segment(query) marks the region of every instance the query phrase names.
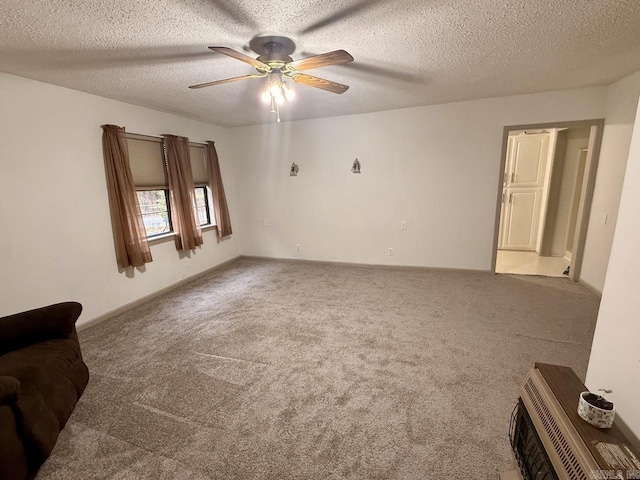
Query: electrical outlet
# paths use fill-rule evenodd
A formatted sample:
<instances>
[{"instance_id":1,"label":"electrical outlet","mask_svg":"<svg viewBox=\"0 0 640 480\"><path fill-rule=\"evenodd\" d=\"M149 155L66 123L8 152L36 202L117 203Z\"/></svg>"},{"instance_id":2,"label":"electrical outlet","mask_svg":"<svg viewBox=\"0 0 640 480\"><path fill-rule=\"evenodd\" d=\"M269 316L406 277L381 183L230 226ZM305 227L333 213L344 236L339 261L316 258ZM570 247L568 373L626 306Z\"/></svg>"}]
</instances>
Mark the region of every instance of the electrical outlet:
<instances>
[{"instance_id":1,"label":"electrical outlet","mask_svg":"<svg viewBox=\"0 0 640 480\"><path fill-rule=\"evenodd\" d=\"M388 248L388 256L392 256L394 255L394 251L393 248Z\"/></svg>"},{"instance_id":2,"label":"electrical outlet","mask_svg":"<svg viewBox=\"0 0 640 480\"><path fill-rule=\"evenodd\" d=\"M299 253L301 251L301 247L300 244L296 244L296 248Z\"/></svg>"},{"instance_id":3,"label":"electrical outlet","mask_svg":"<svg viewBox=\"0 0 640 480\"><path fill-rule=\"evenodd\" d=\"M265 218L264 220L263 218L263 225L264 227L268 227L269 225L269 219Z\"/></svg>"},{"instance_id":4,"label":"electrical outlet","mask_svg":"<svg viewBox=\"0 0 640 480\"><path fill-rule=\"evenodd\" d=\"M400 226L401 230L407 230L407 221L405 220L400 222Z\"/></svg>"}]
</instances>

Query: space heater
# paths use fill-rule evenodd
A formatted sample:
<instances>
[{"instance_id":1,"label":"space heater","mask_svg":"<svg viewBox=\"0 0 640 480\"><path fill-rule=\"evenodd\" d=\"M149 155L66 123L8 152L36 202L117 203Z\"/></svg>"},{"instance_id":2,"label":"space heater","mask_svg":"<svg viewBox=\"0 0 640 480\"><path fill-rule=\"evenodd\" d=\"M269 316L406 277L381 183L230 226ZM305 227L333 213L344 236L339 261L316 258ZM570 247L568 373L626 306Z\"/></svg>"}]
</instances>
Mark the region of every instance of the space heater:
<instances>
[{"instance_id":1,"label":"space heater","mask_svg":"<svg viewBox=\"0 0 640 480\"><path fill-rule=\"evenodd\" d=\"M607 429L599 429L582 420L577 413L579 394L587 389L569 367L536 363L520 389L520 397L511 417L509 435L518 470L501 473L501 480L519 479L526 480L599 480L618 479L623 480L640 479L640 455L616 424Z\"/></svg>"}]
</instances>

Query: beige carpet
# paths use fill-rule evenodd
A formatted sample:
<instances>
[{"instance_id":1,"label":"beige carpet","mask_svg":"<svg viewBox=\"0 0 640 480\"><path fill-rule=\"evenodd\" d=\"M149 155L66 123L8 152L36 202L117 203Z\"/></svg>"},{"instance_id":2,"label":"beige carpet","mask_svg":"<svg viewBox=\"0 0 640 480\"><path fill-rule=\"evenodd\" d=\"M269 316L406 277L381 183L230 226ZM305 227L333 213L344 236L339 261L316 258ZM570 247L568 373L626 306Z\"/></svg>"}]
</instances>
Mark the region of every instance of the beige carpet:
<instances>
[{"instance_id":1,"label":"beige carpet","mask_svg":"<svg viewBox=\"0 0 640 480\"><path fill-rule=\"evenodd\" d=\"M498 472L512 464L507 437L509 415L516 401L518 386L535 361L570 365L584 378L599 300L577 284L558 278L495 276L483 273L372 268L243 259L126 313L81 332L80 340L91 375L90 383L38 479L310 479L401 479L414 480L453 478L495 479Z\"/></svg>"}]
</instances>

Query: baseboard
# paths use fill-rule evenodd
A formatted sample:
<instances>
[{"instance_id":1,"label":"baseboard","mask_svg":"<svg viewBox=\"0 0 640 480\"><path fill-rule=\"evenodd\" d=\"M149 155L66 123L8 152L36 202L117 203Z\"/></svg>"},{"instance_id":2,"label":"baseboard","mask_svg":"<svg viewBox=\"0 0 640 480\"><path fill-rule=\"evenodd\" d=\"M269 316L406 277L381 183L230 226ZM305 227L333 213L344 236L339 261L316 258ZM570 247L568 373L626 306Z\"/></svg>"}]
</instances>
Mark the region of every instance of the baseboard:
<instances>
[{"instance_id":1,"label":"baseboard","mask_svg":"<svg viewBox=\"0 0 640 480\"><path fill-rule=\"evenodd\" d=\"M445 267L418 266L404 265L373 264L352 262L347 262L320 260L300 259L294 258L272 257L249 255L241 255L240 258L247 259L265 260L286 263L300 263L326 265L346 266L368 268L402 270L428 270L460 272L466 272L483 273L492 274L491 270L487 269L472 269Z\"/></svg>"},{"instance_id":2,"label":"baseboard","mask_svg":"<svg viewBox=\"0 0 640 480\"><path fill-rule=\"evenodd\" d=\"M196 280L216 270L222 269L235 262L241 257L237 256L233 258L190 276L180 280L167 286L146 295L107 312L88 321L77 325L77 330L82 331L98 324L114 316L118 315L136 307L145 302L153 298L166 293L172 290Z\"/></svg>"},{"instance_id":3,"label":"baseboard","mask_svg":"<svg viewBox=\"0 0 640 480\"><path fill-rule=\"evenodd\" d=\"M577 282L588 290L593 294L600 298L602 297L602 292L598 289L589 283L585 281L581 278L579 278Z\"/></svg>"}]
</instances>

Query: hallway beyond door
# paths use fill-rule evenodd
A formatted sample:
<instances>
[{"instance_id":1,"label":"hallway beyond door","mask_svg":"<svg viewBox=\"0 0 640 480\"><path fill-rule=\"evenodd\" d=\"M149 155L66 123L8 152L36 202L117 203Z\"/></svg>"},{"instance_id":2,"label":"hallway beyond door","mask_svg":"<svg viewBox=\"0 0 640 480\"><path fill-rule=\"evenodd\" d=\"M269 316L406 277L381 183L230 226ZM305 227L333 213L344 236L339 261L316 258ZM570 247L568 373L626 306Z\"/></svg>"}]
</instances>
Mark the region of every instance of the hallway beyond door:
<instances>
[{"instance_id":1,"label":"hallway beyond door","mask_svg":"<svg viewBox=\"0 0 640 480\"><path fill-rule=\"evenodd\" d=\"M564 270L569 266L570 262L567 258L561 257L539 256L537 253L528 251L498 250L497 254L496 273L536 275L540 275L558 277L563 277Z\"/></svg>"}]
</instances>

